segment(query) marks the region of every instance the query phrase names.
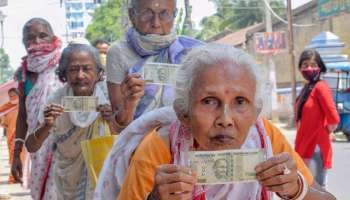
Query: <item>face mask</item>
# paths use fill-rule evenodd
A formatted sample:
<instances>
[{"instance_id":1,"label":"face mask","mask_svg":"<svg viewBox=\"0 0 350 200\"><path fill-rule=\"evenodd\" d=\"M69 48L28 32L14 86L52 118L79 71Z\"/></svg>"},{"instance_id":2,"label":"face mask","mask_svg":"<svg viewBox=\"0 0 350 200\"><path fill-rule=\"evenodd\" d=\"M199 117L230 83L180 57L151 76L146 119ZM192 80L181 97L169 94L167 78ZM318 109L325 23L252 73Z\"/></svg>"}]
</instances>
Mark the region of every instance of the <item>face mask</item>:
<instances>
[{"instance_id":1,"label":"face mask","mask_svg":"<svg viewBox=\"0 0 350 200\"><path fill-rule=\"evenodd\" d=\"M107 57L106 54L101 53L100 56L100 60L102 65L105 66L106 66L106 61Z\"/></svg>"},{"instance_id":2,"label":"face mask","mask_svg":"<svg viewBox=\"0 0 350 200\"><path fill-rule=\"evenodd\" d=\"M305 69L300 70L302 71L301 72L304 78L309 81L315 81L319 78L320 72L320 68L313 68L309 67Z\"/></svg>"},{"instance_id":3,"label":"face mask","mask_svg":"<svg viewBox=\"0 0 350 200\"><path fill-rule=\"evenodd\" d=\"M14 105L18 104L19 102L19 100L17 99L15 100L10 100L10 103Z\"/></svg>"}]
</instances>

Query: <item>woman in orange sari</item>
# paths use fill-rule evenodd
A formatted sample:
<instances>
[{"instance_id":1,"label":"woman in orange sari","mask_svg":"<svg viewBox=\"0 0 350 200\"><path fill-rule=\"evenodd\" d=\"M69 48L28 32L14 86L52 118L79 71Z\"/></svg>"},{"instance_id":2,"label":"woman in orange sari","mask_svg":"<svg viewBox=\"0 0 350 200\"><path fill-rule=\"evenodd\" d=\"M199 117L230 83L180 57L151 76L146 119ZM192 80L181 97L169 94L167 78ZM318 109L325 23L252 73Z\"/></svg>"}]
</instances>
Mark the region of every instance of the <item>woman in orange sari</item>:
<instances>
[{"instance_id":1,"label":"woman in orange sari","mask_svg":"<svg viewBox=\"0 0 350 200\"><path fill-rule=\"evenodd\" d=\"M1 127L2 126L5 130L7 139L9 154L9 163L11 164L13 159L14 143L16 125L16 121L18 113L18 92L15 88L11 88L8 92L9 97L10 101L0 106ZM9 178L8 182L10 183L14 183L16 182L12 175L10 175Z\"/></svg>"}]
</instances>

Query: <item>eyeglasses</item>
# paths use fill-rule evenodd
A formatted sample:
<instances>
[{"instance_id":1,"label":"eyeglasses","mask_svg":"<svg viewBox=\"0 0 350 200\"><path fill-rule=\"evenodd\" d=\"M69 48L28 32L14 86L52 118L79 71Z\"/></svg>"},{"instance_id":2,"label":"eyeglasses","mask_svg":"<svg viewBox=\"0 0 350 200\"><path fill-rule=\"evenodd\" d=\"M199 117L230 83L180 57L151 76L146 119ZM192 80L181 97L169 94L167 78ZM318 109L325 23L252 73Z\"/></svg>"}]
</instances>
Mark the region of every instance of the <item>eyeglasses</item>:
<instances>
[{"instance_id":1,"label":"eyeglasses","mask_svg":"<svg viewBox=\"0 0 350 200\"><path fill-rule=\"evenodd\" d=\"M176 11L171 12L167 10L163 10L163 11L157 13L152 10L148 9L147 10L140 12L139 12L135 10L134 9L134 13L139 16L141 21L146 22L148 22L152 20L155 16L156 15L158 15L159 19L164 22L168 22L172 20L173 20L176 15Z\"/></svg>"}]
</instances>

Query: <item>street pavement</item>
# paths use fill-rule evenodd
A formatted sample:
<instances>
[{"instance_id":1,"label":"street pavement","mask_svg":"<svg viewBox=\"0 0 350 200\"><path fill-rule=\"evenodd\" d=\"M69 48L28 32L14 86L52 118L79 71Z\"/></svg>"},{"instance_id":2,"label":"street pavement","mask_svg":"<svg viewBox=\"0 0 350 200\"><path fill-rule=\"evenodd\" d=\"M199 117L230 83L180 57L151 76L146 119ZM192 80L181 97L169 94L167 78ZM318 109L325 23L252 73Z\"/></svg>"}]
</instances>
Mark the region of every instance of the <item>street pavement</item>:
<instances>
[{"instance_id":1,"label":"street pavement","mask_svg":"<svg viewBox=\"0 0 350 200\"><path fill-rule=\"evenodd\" d=\"M350 142L333 142L334 161L333 168L329 171L328 180L328 190L337 197L338 200L350 200L350 191L349 187L350 183ZM31 199L29 195L29 191L24 189L18 184L13 184L9 185L7 181L10 170L8 163L8 153L6 141L5 137L0 137L0 194L7 193L11 195L11 200L27 200ZM284 124L274 124L281 129L283 133L291 144L293 145L295 136L295 130L287 129ZM2 131L0 131L0 135L3 136Z\"/></svg>"}]
</instances>

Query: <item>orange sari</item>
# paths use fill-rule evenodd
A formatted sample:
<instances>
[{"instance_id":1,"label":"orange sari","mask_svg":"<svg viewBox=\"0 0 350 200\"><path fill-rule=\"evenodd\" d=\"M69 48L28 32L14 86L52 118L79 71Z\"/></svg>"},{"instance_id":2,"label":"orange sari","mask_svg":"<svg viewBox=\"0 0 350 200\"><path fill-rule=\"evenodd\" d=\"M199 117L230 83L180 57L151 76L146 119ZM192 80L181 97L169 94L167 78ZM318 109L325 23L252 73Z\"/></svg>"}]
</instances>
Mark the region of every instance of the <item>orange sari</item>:
<instances>
[{"instance_id":1,"label":"orange sari","mask_svg":"<svg viewBox=\"0 0 350 200\"><path fill-rule=\"evenodd\" d=\"M1 123L0 125L5 129L6 133L8 147L9 155L9 164L11 165L13 160L14 148L14 141L15 137L16 123L18 112L18 105L15 105L8 102L9 103L3 104L0 108L0 117L2 118ZM15 183L15 181L12 175L9 175L8 183Z\"/></svg>"}]
</instances>

